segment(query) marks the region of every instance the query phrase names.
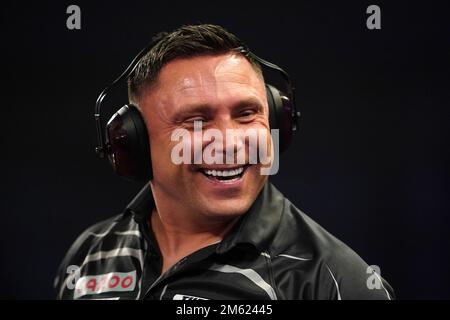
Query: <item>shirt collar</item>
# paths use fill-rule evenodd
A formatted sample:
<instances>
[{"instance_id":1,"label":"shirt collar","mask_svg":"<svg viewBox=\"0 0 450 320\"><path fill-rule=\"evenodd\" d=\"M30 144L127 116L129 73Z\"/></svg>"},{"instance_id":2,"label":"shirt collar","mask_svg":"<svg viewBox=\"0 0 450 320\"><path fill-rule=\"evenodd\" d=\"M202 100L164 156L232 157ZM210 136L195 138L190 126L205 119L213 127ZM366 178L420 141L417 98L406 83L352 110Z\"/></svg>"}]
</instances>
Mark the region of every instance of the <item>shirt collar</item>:
<instances>
[{"instance_id":1,"label":"shirt collar","mask_svg":"<svg viewBox=\"0 0 450 320\"><path fill-rule=\"evenodd\" d=\"M226 252L240 244L251 244L259 251L265 250L277 231L278 227L284 207L284 196L268 181L258 195L255 201L247 212L243 215L217 248L217 253L221 254ZM143 221L147 226L146 222L155 204L150 186L148 182L135 197L126 207L126 212L131 212L138 223Z\"/></svg>"}]
</instances>

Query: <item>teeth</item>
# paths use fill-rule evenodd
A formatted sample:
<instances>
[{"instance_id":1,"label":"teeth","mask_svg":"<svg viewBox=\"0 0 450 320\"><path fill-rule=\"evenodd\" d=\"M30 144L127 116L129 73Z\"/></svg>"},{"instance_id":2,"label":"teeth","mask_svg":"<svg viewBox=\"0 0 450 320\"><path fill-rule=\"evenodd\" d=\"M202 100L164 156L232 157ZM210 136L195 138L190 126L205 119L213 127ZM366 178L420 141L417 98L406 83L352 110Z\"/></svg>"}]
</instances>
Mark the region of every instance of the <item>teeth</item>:
<instances>
[{"instance_id":1,"label":"teeth","mask_svg":"<svg viewBox=\"0 0 450 320\"><path fill-rule=\"evenodd\" d=\"M241 167L236 169L230 170L204 170L204 172L208 175L217 176L221 176L226 177L238 175L242 173L244 169L245 168Z\"/></svg>"}]
</instances>

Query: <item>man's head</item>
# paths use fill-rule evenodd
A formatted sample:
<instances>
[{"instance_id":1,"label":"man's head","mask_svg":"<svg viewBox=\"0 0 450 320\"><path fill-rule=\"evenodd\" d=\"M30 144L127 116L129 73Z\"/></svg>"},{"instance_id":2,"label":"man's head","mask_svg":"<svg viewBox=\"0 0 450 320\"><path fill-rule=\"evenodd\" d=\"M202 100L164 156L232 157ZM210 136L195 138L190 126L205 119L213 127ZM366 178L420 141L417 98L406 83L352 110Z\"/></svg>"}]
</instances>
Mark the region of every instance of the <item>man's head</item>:
<instances>
[{"instance_id":1,"label":"man's head","mask_svg":"<svg viewBox=\"0 0 450 320\"><path fill-rule=\"evenodd\" d=\"M185 129L194 137L194 121L201 121L203 130L216 129L223 133L225 138L227 129L258 130L266 130L269 136L268 108L264 82L259 64L234 49L244 45L237 37L218 26L210 25L184 26L171 33L158 34L159 42L142 58L129 80L129 98L141 111L147 126L150 140L151 158L153 173L152 187L158 202L193 213L198 216L208 217L221 219L243 214L248 210L266 181L267 176L260 175L260 164L248 165L248 140L238 140L231 144L225 144L225 141L203 141L200 146L205 149L212 143L221 143L223 153L230 147L235 153L242 148L246 149L246 164L174 164L171 158L172 151L177 142L171 141L172 133L178 129ZM226 180L213 176L236 173L243 169L243 173L234 179Z\"/></svg>"},{"instance_id":2,"label":"man's head","mask_svg":"<svg viewBox=\"0 0 450 320\"><path fill-rule=\"evenodd\" d=\"M149 51L139 62L134 71L129 77L128 84L128 91L130 102L139 107L139 99L144 91L153 85L156 81L163 66L175 59L187 58L204 55L217 55L227 53L233 51L237 48L246 47L244 43L233 34L229 32L220 26L207 24L201 25L190 25L181 27L171 32L162 32L156 35L153 39L154 46ZM245 57L251 64L256 72L262 77L262 72L259 63L250 56Z\"/></svg>"}]
</instances>

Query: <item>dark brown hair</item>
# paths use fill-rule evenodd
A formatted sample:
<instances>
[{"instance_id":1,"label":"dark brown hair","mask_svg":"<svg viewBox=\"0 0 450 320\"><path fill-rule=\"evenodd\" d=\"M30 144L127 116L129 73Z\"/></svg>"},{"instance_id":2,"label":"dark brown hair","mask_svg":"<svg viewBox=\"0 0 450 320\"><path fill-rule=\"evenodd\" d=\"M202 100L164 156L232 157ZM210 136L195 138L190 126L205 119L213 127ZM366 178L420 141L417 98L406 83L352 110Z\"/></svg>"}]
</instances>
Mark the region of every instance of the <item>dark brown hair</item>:
<instances>
[{"instance_id":1,"label":"dark brown hair","mask_svg":"<svg viewBox=\"0 0 450 320\"><path fill-rule=\"evenodd\" d=\"M141 58L135 69L128 79L128 93L130 102L136 104L142 94L143 90L155 83L160 71L164 65L173 60L179 58L185 58L202 55L219 54L223 54L234 51L240 47L246 48L245 44L233 34L229 32L219 25L203 24L199 25L189 25L183 26L171 32L162 32L158 34L152 39L154 44L152 48ZM250 62L257 73L262 77L262 72L259 63L247 55L240 53Z\"/></svg>"}]
</instances>

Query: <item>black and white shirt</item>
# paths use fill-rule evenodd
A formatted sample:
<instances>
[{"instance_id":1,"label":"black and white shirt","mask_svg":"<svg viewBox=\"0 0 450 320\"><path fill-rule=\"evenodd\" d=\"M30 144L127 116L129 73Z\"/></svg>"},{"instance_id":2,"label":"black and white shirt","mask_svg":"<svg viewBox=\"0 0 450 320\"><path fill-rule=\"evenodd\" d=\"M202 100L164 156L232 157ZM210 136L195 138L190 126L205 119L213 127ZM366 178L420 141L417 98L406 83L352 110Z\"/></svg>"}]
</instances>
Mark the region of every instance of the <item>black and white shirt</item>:
<instances>
[{"instance_id":1,"label":"black and white shirt","mask_svg":"<svg viewBox=\"0 0 450 320\"><path fill-rule=\"evenodd\" d=\"M321 227L296 207L268 182L264 187L249 211L243 215L230 232L222 241L204 248L180 260L162 275L162 259L159 248L148 222L154 203L149 183L145 186L121 214L88 228L74 243L62 262L55 280L57 299L173 299L177 300L224 299L338 299L393 299L393 291L390 285L373 270L352 250Z\"/></svg>"}]
</instances>

